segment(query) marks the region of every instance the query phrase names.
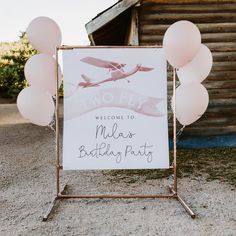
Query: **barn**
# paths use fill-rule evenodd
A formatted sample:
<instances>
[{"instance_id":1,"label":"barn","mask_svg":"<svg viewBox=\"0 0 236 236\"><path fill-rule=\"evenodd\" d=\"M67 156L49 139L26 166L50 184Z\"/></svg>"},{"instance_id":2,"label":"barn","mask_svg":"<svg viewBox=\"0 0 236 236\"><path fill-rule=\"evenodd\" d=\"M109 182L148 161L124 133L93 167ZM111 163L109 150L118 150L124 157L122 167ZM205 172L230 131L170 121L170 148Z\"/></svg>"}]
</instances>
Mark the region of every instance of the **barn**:
<instances>
[{"instance_id":1,"label":"barn","mask_svg":"<svg viewBox=\"0 0 236 236\"><path fill-rule=\"evenodd\" d=\"M121 46L134 45L139 45L143 46L150 45L161 45L164 34L169 25L180 20L188 20L196 24L200 29L202 36L202 42L209 47L213 54L213 67L211 72L207 79L203 82L209 93L210 101L207 111L198 121L186 127L183 133L185 137L201 137L201 143L210 146L211 142L220 145L226 145L231 146L236 145L236 60L236 1L216 0L139 0L122 0L100 13L85 25L91 45L117 45ZM168 91L171 97L172 83L171 71L169 67L168 78Z\"/></svg>"}]
</instances>

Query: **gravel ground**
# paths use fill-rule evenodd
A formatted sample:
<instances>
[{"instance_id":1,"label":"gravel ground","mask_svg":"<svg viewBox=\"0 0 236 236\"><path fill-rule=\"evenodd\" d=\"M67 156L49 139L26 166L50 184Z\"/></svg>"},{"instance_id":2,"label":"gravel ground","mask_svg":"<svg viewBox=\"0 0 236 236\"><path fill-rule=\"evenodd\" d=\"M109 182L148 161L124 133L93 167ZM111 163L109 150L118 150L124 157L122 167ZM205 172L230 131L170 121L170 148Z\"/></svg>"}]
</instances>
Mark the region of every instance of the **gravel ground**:
<instances>
[{"instance_id":1,"label":"gravel ground","mask_svg":"<svg viewBox=\"0 0 236 236\"><path fill-rule=\"evenodd\" d=\"M203 177L193 179L187 178L179 178L179 192L197 214L196 220L191 219L179 203L172 199L131 199L127 200L97 199L92 200L84 199L68 199L59 202L51 218L46 222L42 222L42 216L46 211L55 193L54 152L54 134L49 128L36 126L28 123L19 116L15 104L0 104L0 189L0 236L7 236L20 235L24 236L51 235L59 236L66 235L98 236L133 235L139 236L172 235L236 235L236 189L229 184L216 181L207 182ZM167 193L166 186L169 180L165 179L144 180L141 178L131 184L122 176L117 176L118 182L114 177L110 178L107 172L104 176L104 171L71 171L63 173L62 182L70 184L68 192L86 194L99 193L103 194L128 193L148 194L159 193Z\"/></svg>"}]
</instances>

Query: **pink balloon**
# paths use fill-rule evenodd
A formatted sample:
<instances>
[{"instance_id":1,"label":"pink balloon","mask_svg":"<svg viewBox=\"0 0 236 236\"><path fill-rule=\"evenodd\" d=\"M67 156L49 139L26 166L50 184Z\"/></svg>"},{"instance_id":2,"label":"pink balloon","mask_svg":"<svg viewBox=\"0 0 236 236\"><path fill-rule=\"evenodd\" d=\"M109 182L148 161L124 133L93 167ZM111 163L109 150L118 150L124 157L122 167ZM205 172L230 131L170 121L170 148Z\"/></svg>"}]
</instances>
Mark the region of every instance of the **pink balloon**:
<instances>
[{"instance_id":1,"label":"pink balloon","mask_svg":"<svg viewBox=\"0 0 236 236\"><path fill-rule=\"evenodd\" d=\"M17 106L19 111L23 117L27 119L32 123L37 124L35 125L45 126L49 125L53 118L55 107L52 97L48 92L46 92L39 88L35 87L27 87L20 92L17 98Z\"/></svg>"},{"instance_id":2,"label":"pink balloon","mask_svg":"<svg viewBox=\"0 0 236 236\"><path fill-rule=\"evenodd\" d=\"M191 61L195 56L200 48L201 42L201 37L200 32L196 25L189 21L188 21L182 20L184 21L179 21L173 24L169 27L165 33L163 41L163 46L165 53L167 59L170 64L176 68L178 68L182 67Z\"/></svg>"},{"instance_id":3,"label":"pink balloon","mask_svg":"<svg viewBox=\"0 0 236 236\"><path fill-rule=\"evenodd\" d=\"M30 42L34 48L38 50L39 52L44 53L51 55L54 55L56 52L56 47L61 45L62 36L61 33L60 29L56 22L51 19L47 17L37 17L31 21L26 31Z\"/></svg>"},{"instance_id":4,"label":"pink balloon","mask_svg":"<svg viewBox=\"0 0 236 236\"><path fill-rule=\"evenodd\" d=\"M200 118L203 115L207 108L209 101L209 97L208 93L206 89L202 84L197 83L194 83L190 84L184 84L179 86L176 90L176 117L179 122L183 125L188 125L194 122Z\"/></svg>"},{"instance_id":5,"label":"pink balloon","mask_svg":"<svg viewBox=\"0 0 236 236\"><path fill-rule=\"evenodd\" d=\"M201 83L209 74L211 70L213 62L212 54L208 47L202 44L201 45L200 50L191 62L182 67L177 70L177 74L181 84L185 84L197 82Z\"/></svg>"},{"instance_id":6,"label":"pink balloon","mask_svg":"<svg viewBox=\"0 0 236 236\"><path fill-rule=\"evenodd\" d=\"M56 93L57 88L56 83L56 71L57 67L56 60L52 57L46 54L37 54L33 56L26 62L24 70L25 76L30 85L35 86L49 92L51 95L55 95ZM61 82L61 71L60 66L58 70L59 86Z\"/></svg>"}]
</instances>

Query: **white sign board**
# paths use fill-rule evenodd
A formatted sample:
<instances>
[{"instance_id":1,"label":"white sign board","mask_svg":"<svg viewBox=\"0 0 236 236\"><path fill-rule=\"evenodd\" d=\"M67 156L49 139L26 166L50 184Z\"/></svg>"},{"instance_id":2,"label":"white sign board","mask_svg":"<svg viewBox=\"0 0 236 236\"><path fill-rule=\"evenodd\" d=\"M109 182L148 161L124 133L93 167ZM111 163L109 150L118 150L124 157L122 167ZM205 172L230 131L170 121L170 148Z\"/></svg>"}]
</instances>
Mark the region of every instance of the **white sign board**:
<instances>
[{"instance_id":1,"label":"white sign board","mask_svg":"<svg viewBox=\"0 0 236 236\"><path fill-rule=\"evenodd\" d=\"M100 169L140 169L169 168L168 126L167 109L167 66L163 51L163 49L155 48L104 48L78 48L63 50L64 92L64 117L63 140L63 169L67 170Z\"/></svg>"}]
</instances>

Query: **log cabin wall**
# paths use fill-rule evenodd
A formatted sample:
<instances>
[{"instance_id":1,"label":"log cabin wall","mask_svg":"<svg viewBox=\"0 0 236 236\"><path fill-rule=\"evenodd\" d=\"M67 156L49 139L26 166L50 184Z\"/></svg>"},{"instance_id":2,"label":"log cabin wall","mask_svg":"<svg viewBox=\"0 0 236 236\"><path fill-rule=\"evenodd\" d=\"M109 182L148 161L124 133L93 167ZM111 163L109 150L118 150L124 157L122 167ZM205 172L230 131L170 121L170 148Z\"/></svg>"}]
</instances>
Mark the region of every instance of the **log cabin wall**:
<instances>
[{"instance_id":1,"label":"log cabin wall","mask_svg":"<svg viewBox=\"0 0 236 236\"><path fill-rule=\"evenodd\" d=\"M151 45L162 44L164 33L170 24L180 20L189 20L196 24L200 29L202 36L202 42L209 47L213 54L213 67L211 72L207 79L203 82L209 93L210 101L207 111L198 121L185 128L184 134L193 136L212 135L235 134L236 130L236 1L170 1L146 0L141 2L138 8L139 24L139 45ZM170 72L169 74L168 89L170 95L172 88Z\"/></svg>"}]
</instances>

